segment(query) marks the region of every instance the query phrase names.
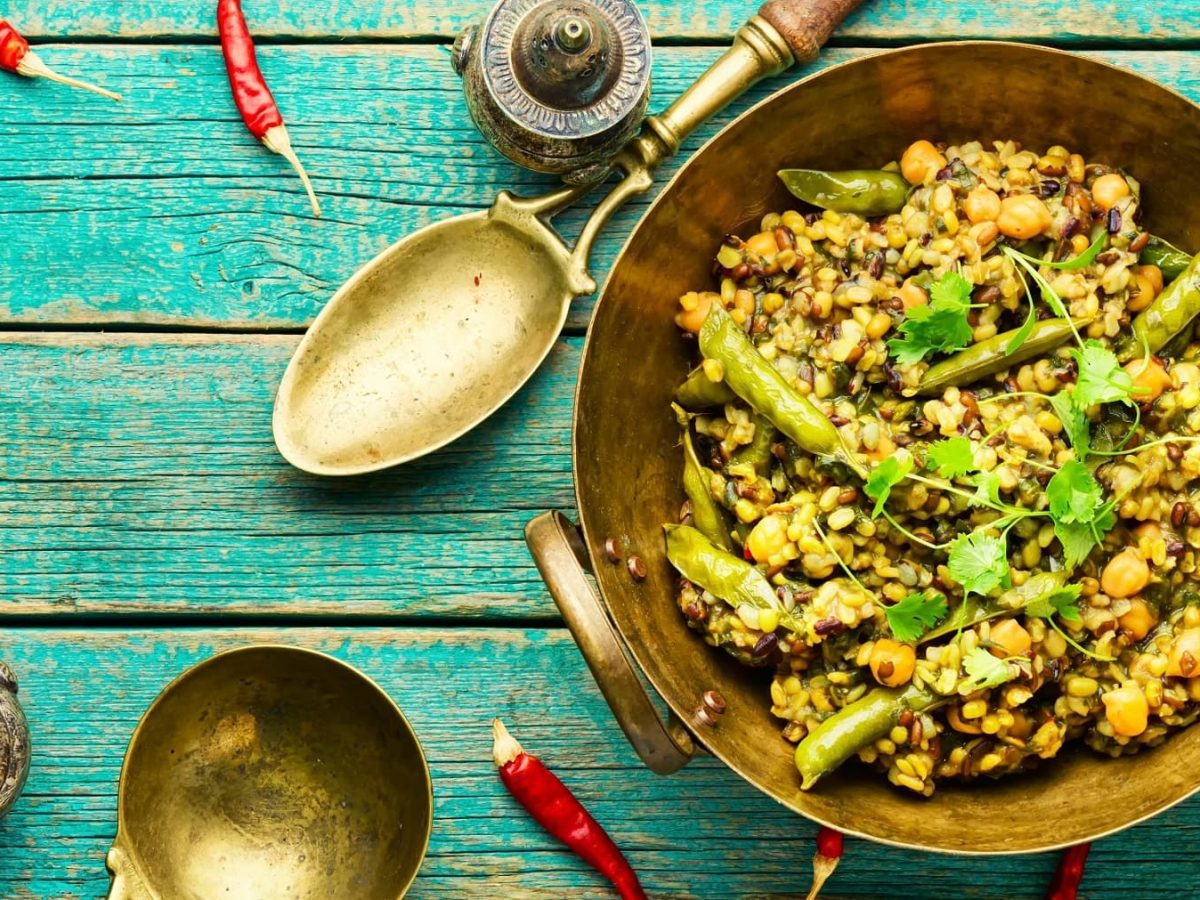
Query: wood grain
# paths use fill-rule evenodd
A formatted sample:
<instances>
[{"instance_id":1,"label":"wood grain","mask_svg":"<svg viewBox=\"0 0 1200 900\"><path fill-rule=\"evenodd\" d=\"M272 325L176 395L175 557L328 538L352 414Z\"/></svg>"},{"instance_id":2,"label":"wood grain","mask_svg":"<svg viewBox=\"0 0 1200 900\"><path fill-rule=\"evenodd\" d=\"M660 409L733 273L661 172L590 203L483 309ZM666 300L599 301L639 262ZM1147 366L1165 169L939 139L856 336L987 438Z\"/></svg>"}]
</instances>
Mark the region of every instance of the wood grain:
<instances>
[{"instance_id":1,"label":"wood grain","mask_svg":"<svg viewBox=\"0 0 1200 900\"><path fill-rule=\"evenodd\" d=\"M573 506L569 452L572 391L582 340L564 339L531 384L489 422L449 448L392 472L351 480L316 479L292 469L273 448L270 418L273 394L298 338L290 336L110 336L65 334L0 336L0 559L3 563L0 615L107 613L370 615L479 618L548 617L555 613L524 545L523 524L540 510Z\"/></svg>"},{"instance_id":2,"label":"wood grain","mask_svg":"<svg viewBox=\"0 0 1200 900\"><path fill-rule=\"evenodd\" d=\"M1052 15L1039 5L1015 0L949 0L945 2L915 2L911 0L872 0L848 20L840 33L845 40L906 41L963 37L1051 39L1066 44L1093 41L1112 43L1195 41L1200 35L1200 17L1192 0L1160 0L1156 3L1120 3L1109 0L1083 0L1055 5ZM263 37L312 40L388 38L392 39L447 38L484 17L494 0L329 0L320 4L246 3L246 14L255 33ZM8 5L8 17L28 34L46 38L118 36L137 39L214 37L212 4L204 0L15 0ZM703 0L692 2L639 2L654 37L699 40L725 40L761 5L755 0Z\"/></svg>"},{"instance_id":3,"label":"wood grain","mask_svg":"<svg viewBox=\"0 0 1200 900\"><path fill-rule=\"evenodd\" d=\"M53 60L68 71L83 72L127 95L123 105L53 85L5 78L15 111L0 118L0 320L39 326L166 326L194 329L300 329L307 325L340 284L361 264L402 235L451 214L485 207L503 186L527 193L545 189L552 183L507 163L483 142L469 121L457 79L439 47L268 47L259 55L327 209L323 221L310 219L300 185L284 161L265 151L246 133L229 99L224 69L215 47L55 47ZM1200 98L1200 53L1097 53ZM683 90L719 52L713 48L661 48L655 67L655 108ZM593 273L603 276L649 199L639 197L607 227L594 253ZM685 146L685 156L745 106L786 82L776 79L699 131ZM592 304L583 298L573 305L570 328L585 327ZM566 235L576 235L586 211L571 210L558 223ZM815 68L834 64L869 51L837 50L826 53ZM660 184L680 165L678 159L663 168Z\"/></svg>"},{"instance_id":4,"label":"wood grain","mask_svg":"<svg viewBox=\"0 0 1200 900\"><path fill-rule=\"evenodd\" d=\"M435 824L430 853L411 897L598 898L610 896L594 873L544 835L507 797L490 763L489 720L500 714L531 751L540 754L580 796L628 854L655 898L797 897L807 891L813 827L742 782L713 760L699 760L677 775L661 779L639 766L620 735L572 642L559 630L309 629L284 630L161 630L138 635L102 630L18 630L7 632L3 655L18 671L34 737L33 766L25 797L0 826L0 880L5 898L95 898L108 888L102 857L116 830L116 785L126 742L145 707L171 678L214 651L255 642L285 642L331 651L379 681L401 705L425 746L434 780ZM827 897L932 900L1042 897L1056 856L965 859L913 853L851 840ZM1200 801L1191 801L1150 823L1096 844L1082 892L1088 899L1186 897L1194 893ZM788 752L783 745L763 752Z\"/></svg>"}]
</instances>

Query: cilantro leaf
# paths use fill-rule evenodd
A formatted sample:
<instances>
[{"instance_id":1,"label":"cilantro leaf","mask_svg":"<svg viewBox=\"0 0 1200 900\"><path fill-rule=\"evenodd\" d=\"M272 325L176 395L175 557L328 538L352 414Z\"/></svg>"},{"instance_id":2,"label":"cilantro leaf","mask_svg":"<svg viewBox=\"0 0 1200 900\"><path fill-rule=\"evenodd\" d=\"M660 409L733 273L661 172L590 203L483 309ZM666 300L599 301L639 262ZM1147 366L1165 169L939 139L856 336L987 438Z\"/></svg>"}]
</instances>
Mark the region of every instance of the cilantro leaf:
<instances>
[{"instance_id":1,"label":"cilantro leaf","mask_svg":"<svg viewBox=\"0 0 1200 900\"><path fill-rule=\"evenodd\" d=\"M909 454L890 456L870 472L865 484L865 491L870 499L876 501L872 516L877 517L881 514L888 499L892 488L913 470L913 460Z\"/></svg>"},{"instance_id":2,"label":"cilantro leaf","mask_svg":"<svg viewBox=\"0 0 1200 900\"><path fill-rule=\"evenodd\" d=\"M1100 232L1084 252L1073 259L1056 262L1045 261L1015 250L1009 250L1010 254L1021 258L1042 267L1063 271L1068 271L1081 269L1092 263L1103 249L1107 242L1108 237L1107 230Z\"/></svg>"},{"instance_id":3,"label":"cilantro leaf","mask_svg":"<svg viewBox=\"0 0 1200 900\"><path fill-rule=\"evenodd\" d=\"M968 321L972 284L957 271L947 271L931 287L929 304L912 308L898 329L900 336L889 340L888 348L901 366L913 365L932 353L957 351L966 347L972 342L973 331Z\"/></svg>"},{"instance_id":4,"label":"cilantro leaf","mask_svg":"<svg viewBox=\"0 0 1200 900\"><path fill-rule=\"evenodd\" d=\"M984 507L993 507L999 505L1001 501L999 496L1000 486L999 476L994 471L980 471L973 476L971 480L976 489L976 493L970 500L971 506Z\"/></svg>"},{"instance_id":5,"label":"cilantro leaf","mask_svg":"<svg viewBox=\"0 0 1200 900\"><path fill-rule=\"evenodd\" d=\"M1122 402L1133 405L1132 398L1135 390L1132 376L1121 367L1115 355L1096 340L1090 339L1083 343L1083 348L1070 351L1078 366L1078 377L1072 401L1081 409L1086 409L1096 404Z\"/></svg>"},{"instance_id":6,"label":"cilantro leaf","mask_svg":"<svg viewBox=\"0 0 1200 900\"><path fill-rule=\"evenodd\" d=\"M1097 517L1103 505L1104 490L1083 463L1077 460L1069 460L1055 473L1046 486L1046 492L1051 516L1056 522L1071 523L1092 523Z\"/></svg>"},{"instance_id":7,"label":"cilantro leaf","mask_svg":"<svg viewBox=\"0 0 1200 900\"><path fill-rule=\"evenodd\" d=\"M1070 444L1074 448L1076 457L1081 462L1085 461L1091 452L1090 425L1085 409L1082 409L1073 402L1073 394L1061 390L1049 398L1050 404L1063 426Z\"/></svg>"},{"instance_id":8,"label":"cilantro leaf","mask_svg":"<svg viewBox=\"0 0 1200 900\"><path fill-rule=\"evenodd\" d=\"M1027 341L1036 323L1036 312L1032 297L1026 291L1029 297L1028 312L1025 320L1021 327L1013 336L1005 347L1005 355L1012 355Z\"/></svg>"},{"instance_id":9,"label":"cilantro leaf","mask_svg":"<svg viewBox=\"0 0 1200 900\"><path fill-rule=\"evenodd\" d=\"M1049 619L1057 615L1068 621L1076 622L1082 620L1076 604L1081 592L1081 588L1078 584L1057 588L1036 598L1025 607L1024 614L1037 618Z\"/></svg>"},{"instance_id":10,"label":"cilantro leaf","mask_svg":"<svg viewBox=\"0 0 1200 900\"><path fill-rule=\"evenodd\" d=\"M1063 548L1064 554L1064 565L1068 570L1076 568L1087 558L1093 548L1099 544L1103 537L1115 524L1116 518L1110 505L1106 505L1093 522L1074 522L1070 523L1055 521L1054 526L1055 534Z\"/></svg>"},{"instance_id":11,"label":"cilantro leaf","mask_svg":"<svg viewBox=\"0 0 1200 900\"><path fill-rule=\"evenodd\" d=\"M1017 673L1016 668L1004 660L997 657L982 647L976 647L963 658L963 667L968 677L959 686L960 693L967 694L975 691L998 686L1014 679Z\"/></svg>"},{"instance_id":12,"label":"cilantro leaf","mask_svg":"<svg viewBox=\"0 0 1200 900\"><path fill-rule=\"evenodd\" d=\"M956 538L950 544L948 567L950 575L963 589L965 594L975 593L982 596L999 586L1009 587L1010 574L1004 538L991 536L982 531L974 531Z\"/></svg>"},{"instance_id":13,"label":"cilantro leaf","mask_svg":"<svg viewBox=\"0 0 1200 900\"><path fill-rule=\"evenodd\" d=\"M935 469L943 478L951 479L961 476L974 469L974 445L967 437L955 437L937 442L930 447L926 456L926 467Z\"/></svg>"},{"instance_id":14,"label":"cilantro leaf","mask_svg":"<svg viewBox=\"0 0 1200 900\"><path fill-rule=\"evenodd\" d=\"M1017 271L1020 276L1022 269L1029 274L1039 288L1043 299L1057 317L1062 318L1070 318L1067 309L1061 298L1050 284L1027 259L1021 254L1009 247L1004 247L1003 252L1018 265ZM1024 285L1024 276L1021 274L1021 280ZM1026 294L1030 293L1026 284Z\"/></svg>"},{"instance_id":15,"label":"cilantro leaf","mask_svg":"<svg viewBox=\"0 0 1200 900\"><path fill-rule=\"evenodd\" d=\"M900 641L915 642L928 630L938 624L948 611L946 598L938 594L928 595L922 592L911 594L885 610L888 623L893 635Z\"/></svg>"}]
</instances>

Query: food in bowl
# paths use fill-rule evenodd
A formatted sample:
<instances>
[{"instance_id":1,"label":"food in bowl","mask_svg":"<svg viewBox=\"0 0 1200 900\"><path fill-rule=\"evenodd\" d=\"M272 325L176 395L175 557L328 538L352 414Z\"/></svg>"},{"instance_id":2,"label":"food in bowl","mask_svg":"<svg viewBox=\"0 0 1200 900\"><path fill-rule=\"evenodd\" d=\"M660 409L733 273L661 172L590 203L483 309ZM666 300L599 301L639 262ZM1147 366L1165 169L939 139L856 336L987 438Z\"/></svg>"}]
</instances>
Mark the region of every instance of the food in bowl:
<instances>
[{"instance_id":1,"label":"food in bowl","mask_svg":"<svg viewBox=\"0 0 1200 900\"><path fill-rule=\"evenodd\" d=\"M1200 263L1153 235L1141 214L1143 186L1115 160L1090 160L1059 145L1036 153L1011 140L939 146L922 139L878 171L786 170L779 175L801 204L765 217L754 235L724 239L713 263L719 289L685 293L675 321L698 348L699 363L677 390L675 412L683 430L685 504L678 524L666 525L667 555L681 576L678 602L689 625L744 664L775 670L769 694L806 789L855 755L902 788L929 796L939 781L995 777L1027 770L1076 741L1113 757L1153 746L1200 716L1200 501L1190 491L1200 472L1200 344L1192 341L1192 318L1200 309Z\"/></svg>"}]
</instances>

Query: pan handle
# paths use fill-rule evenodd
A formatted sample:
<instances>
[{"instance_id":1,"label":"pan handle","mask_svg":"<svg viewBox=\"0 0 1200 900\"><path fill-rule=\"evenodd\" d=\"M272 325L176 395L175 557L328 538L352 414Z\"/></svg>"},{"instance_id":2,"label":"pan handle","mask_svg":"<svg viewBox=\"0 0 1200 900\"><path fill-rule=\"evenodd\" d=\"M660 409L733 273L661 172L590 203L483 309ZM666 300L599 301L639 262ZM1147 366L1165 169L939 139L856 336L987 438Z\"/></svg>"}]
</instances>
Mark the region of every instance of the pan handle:
<instances>
[{"instance_id":1,"label":"pan handle","mask_svg":"<svg viewBox=\"0 0 1200 900\"><path fill-rule=\"evenodd\" d=\"M819 50L845 18L861 4L864 0L767 0L760 9L759 15L778 31L790 47L794 58L801 63L810 62L817 57Z\"/></svg>"},{"instance_id":2,"label":"pan handle","mask_svg":"<svg viewBox=\"0 0 1200 900\"><path fill-rule=\"evenodd\" d=\"M587 551L577 528L560 512L547 512L530 521L526 528L526 539L536 565L615 717L639 757L653 771L661 775L670 774L685 765L697 751L696 745L680 721L673 716L664 724L642 685L603 606L602 601L585 577L585 571L590 569Z\"/></svg>"},{"instance_id":3,"label":"pan handle","mask_svg":"<svg viewBox=\"0 0 1200 900\"><path fill-rule=\"evenodd\" d=\"M119 833L106 858L106 866L112 875L112 881L107 900L153 900L153 895L145 886L123 845L123 836Z\"/></svg>"}]
</instances>

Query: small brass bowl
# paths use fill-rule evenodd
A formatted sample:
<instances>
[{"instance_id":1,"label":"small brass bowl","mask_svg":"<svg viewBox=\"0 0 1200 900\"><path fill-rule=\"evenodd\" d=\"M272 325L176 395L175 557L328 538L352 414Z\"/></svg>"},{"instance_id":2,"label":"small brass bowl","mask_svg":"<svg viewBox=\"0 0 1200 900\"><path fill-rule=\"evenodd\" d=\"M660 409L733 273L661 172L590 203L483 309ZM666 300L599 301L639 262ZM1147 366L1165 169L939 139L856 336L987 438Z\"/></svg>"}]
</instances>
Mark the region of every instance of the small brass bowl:
<instances>
[{"instance_id":1,"label":"small brass bowl","mask_svg":"<svg viewBox=\"0 0 1200 900\"><path fill-rule=\"evenodd\" d=\"M317 652L285 646L253 646L222 653L194 666L169 685L145 713L129 744L121 776L117 836L106 860L114 879L109 897L121 900L228 898L331 900L391 900L404 896L416 875L428 846L432 820L432 787L421 746L399 708L375 683L347 664Z\"/></svg>"}]
</instances>

